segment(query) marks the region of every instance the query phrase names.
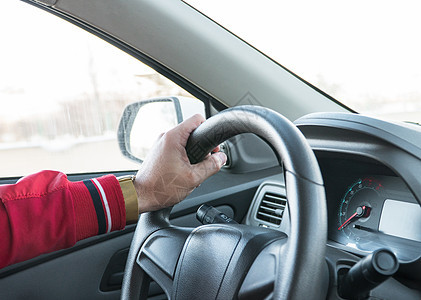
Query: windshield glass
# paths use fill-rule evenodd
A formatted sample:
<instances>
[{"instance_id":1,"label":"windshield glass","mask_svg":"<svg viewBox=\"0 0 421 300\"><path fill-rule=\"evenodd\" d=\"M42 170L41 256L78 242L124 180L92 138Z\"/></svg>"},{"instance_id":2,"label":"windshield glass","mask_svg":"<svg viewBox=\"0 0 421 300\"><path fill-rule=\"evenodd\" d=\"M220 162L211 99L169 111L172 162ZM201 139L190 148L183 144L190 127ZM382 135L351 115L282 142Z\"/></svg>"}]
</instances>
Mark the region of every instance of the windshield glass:
<instances>
[{"instance_id":1,"label":"windshield glass","mask_svg":"<svg viewBox=\"0 0 421 300\"><path fill-rule=\"evenodd\" d=\"M421 43L420 39L421 21L419 14L420 5L418 1L340 1L336 0L322 1L282 1L278 0L248 1L233 0L229 1L216 0L208 1L188 0L186 2L252 45L297 75L358 112L396 120L421 122Z\"/></svg>"}]
</instances>

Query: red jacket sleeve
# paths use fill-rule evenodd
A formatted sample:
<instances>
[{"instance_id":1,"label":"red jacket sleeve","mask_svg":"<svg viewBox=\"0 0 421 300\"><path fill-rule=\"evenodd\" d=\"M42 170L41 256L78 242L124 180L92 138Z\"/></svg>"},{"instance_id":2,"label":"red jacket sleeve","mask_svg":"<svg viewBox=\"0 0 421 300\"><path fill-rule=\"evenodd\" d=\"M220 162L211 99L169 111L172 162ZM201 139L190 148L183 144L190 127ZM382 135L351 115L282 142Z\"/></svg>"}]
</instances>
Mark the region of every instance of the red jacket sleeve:
<instances>
[{"instance_id":1,"label":"red jacket sleeve","mask_svg":"<svg viewBox=\"0 0 421 300\"><path fill-rule=\"evenodd\" d=\"M76 182L70 182L65 174L54 171L43 171L23 178L14 184L0 186L0 226L1 230L0 247L0 268L15 263L29 259L41 254L73 246L79 240L99 234L125 228L125 207L124 200L120 186L115 176L109 175L98 178Z\"/></svg>"}]
</instances>

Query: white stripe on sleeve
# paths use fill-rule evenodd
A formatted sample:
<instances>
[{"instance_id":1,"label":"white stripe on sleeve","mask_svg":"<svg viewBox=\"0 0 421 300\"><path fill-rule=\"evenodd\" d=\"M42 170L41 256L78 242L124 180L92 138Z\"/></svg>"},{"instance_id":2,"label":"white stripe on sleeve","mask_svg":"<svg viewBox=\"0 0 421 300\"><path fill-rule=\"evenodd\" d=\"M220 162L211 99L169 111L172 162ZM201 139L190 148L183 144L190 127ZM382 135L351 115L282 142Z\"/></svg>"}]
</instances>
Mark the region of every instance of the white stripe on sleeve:
<instances>
[{"instance_id":1,"label":"white stripe on sleeve","mask_svg":"<svg viewBox=\"0 0 421 300\"><path fill-rule=\"evenodd\" d=\"M101 194L106 211L107 219L108 221L107 232L108 234L111 230L112 226L111 216L108 202L104 191L101 185L97 179L95 178L91 180L95 183L99 190Z\"/></svg>"}]
</instances>

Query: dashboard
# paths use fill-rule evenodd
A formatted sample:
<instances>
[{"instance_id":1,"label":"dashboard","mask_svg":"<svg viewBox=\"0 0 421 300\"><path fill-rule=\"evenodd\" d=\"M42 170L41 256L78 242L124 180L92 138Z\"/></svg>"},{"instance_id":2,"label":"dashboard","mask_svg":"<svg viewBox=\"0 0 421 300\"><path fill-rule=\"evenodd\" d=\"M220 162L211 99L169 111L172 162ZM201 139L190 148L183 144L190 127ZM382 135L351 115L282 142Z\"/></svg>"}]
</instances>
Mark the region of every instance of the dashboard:
<instances>
[{"instance_id":1,"label":"dashboard","mask_svg":"<svg viewBox=\"0 0 421 300\"><path fill-rule=\"evenodd\" d=\"M401 263L419 265L421 257L421 181L419 176L421 168L421 127L416 125L390 122L357 114L325 113L317 113L303 117L295 122L308 140L317 157L324 180L328 210L328 242L335 247L363 256L381 248L386 248L393 251Z\"/></svg>"},{"instance_id":2,"label":"dashboard","mask_svg":"<svg viewBox=\"0 0 421 300\"><path fill-rule=\"evenodd\" d=\"M334 247L362 256L367 255L380 248L387 248L393 251L400 262L410 262L420 260L421 252L421 208L413 194L403 179L386 166L365 157L333 152L323 152L317 151L316 155L324 178L328 215L328 243ZM261 185L256 194L246 219L246 224L257 226L271 227L287 233L289 232L289 227L286 192L283 182L275 181L266 181Z\"/></svg>"},{"instance_id":3,"label":"dashboard","mask_svg":"<svg viewBox=\"0 0 421 300\"><path fill-rule=\"evenodd\" d=\"M302 132L312 148L319 163L324 182L326 194L328 222L327 260L331 261L331 268L335 268L338 275L344 263L352 265L361 258L383 248L390 250L397 256L400 265L396 278L406 285L418 290L421 277L421 178L421 127L399 123L393 123L355 114L327 113L317 113L298 119L295 123ZM245 220L245 224L275 228L289 234L289 220L285 185L282 179L269 179L258 188ZM406 293L408 289L386 288L386 296L378 296L388 298L387 293L395 289L402 293Z\"/></svg>"}]
</instances>

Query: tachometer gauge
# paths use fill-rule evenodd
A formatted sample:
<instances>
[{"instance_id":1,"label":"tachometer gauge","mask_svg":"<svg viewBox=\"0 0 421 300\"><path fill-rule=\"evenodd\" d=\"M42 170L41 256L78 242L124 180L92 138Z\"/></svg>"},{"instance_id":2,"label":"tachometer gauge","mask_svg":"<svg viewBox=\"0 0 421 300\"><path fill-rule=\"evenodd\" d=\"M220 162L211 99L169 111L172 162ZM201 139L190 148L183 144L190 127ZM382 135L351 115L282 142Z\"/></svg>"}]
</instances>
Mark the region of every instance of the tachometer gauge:
<instances>
[{"instance_id":1,"label":"tachometer gauge","mask_svg":"<svg viewBox=\"0 0 421 300\"><path fill-rule=\"evenodd\" d=\"M371 232L377 230L378 214L379 208L377 206L381 198L384 198L382 184L375 179L371 178L358 179L358 180L350 186L341 200L338 216L338 226L337 230L343 233L348 239L350 244L362 244L370 242L370 239L367 239ZM370 218L373 216L377 216L374 218Z\"/></svg>"}]
</instances>

